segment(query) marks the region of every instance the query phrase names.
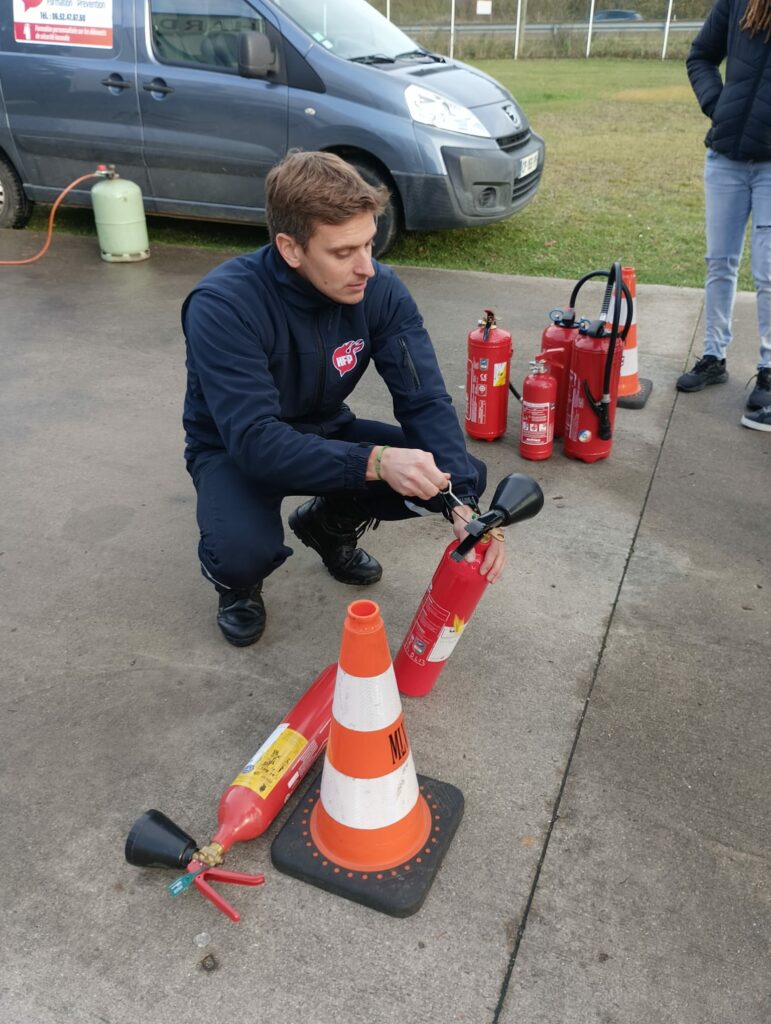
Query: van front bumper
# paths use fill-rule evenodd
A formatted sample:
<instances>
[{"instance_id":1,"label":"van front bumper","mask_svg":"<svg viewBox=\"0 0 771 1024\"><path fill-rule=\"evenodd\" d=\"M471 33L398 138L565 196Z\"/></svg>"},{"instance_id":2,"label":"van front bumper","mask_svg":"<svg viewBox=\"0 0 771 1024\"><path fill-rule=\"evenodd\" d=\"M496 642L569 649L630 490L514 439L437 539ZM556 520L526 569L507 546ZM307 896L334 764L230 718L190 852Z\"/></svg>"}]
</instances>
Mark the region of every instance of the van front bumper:
<instances>
[{"instance_id":1,"label":"van front bumper","mask_svg":"<svg viewBox=\"0 0 771 1024\"><path fill-rule=\"evenodd\" d=\"M447 172L443 175L426 176L394 174L402 199L406 230L439 230L485 224L505 219L526 205L536 194L543 171L545 146L542 138L531 132L528 143L511 153L501 150L441 146L441 156ZM535 159L537 153L536 167L529 169Z\"/></svg>"}]
</instances>

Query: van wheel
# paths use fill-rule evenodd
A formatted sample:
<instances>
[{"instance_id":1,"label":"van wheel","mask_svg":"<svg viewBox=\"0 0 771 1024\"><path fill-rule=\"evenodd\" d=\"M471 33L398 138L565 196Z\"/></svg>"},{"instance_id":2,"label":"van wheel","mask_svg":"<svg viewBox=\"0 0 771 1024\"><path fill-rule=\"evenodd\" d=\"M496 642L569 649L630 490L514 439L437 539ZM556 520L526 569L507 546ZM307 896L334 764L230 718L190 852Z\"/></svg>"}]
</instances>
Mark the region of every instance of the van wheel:
<instances>
[{"instance_id":1,"label":"van wheel","mask_svg":"<svg viewBox=\"0 0 771 1024\"><path fill-rule=\"evenodd\" d=\"M12 228L17 229L25 227L32 214L32 205L24 193L21 182L14 168L4 158L0 156L0 228Z\"/></svg>"},{"instance_id":2,"label":"van wheel","mask_svg":"<svg viewBox=\"0 0 771 1024\"><path fill-rule=\"evenodd\" d=\"M373 256L378 258L388 252L396 242L402 230L402 213L400 200L391 182L385 177L383 173L372 164L362 159L346 157L346 161L357 170L364 180L375 187L384 186L388 189L390 199L384 212L378 220L376 233L373 243Z\"/></svg>"}]
</instances>

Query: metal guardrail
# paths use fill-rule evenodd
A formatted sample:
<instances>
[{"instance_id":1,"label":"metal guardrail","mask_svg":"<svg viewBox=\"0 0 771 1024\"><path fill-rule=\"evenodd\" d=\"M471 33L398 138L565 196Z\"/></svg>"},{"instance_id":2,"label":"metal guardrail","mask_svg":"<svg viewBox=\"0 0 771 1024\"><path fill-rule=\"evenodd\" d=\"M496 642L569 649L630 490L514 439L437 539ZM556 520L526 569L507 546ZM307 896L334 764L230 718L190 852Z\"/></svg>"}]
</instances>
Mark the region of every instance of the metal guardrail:
<instances>
[{"instance_id":1,"label":"metal guardrail","mask_svg":"<svg viewBox=\"0 0 771 1024\"><path fill-rule=\"evenodd\" d=\"M610 21L595 21L592 25L592 33L616 33L665 32L666 22ZM587 33L589 29L589 22L566 22L564 23L528 23L524 29L525 34L541 34L561 32ZM456 34L516 34L517 24L501 24L455 23L454 30ZM439 24L429 24L398 25L407 34L422 31L449 31L451 27L449 23ZM672 21L669 27L670 32L689 32L695 35L701 27L703 21Z\"/></svg>"}]
</instances>

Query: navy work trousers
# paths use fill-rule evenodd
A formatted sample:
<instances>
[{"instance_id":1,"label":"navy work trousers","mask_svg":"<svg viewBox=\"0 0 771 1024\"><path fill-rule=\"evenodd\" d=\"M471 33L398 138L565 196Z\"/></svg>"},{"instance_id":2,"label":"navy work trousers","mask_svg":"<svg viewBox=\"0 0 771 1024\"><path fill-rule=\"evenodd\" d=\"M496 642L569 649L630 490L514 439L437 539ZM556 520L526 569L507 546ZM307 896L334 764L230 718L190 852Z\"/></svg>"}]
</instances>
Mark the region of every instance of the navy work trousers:
<instances>
[{"instance_id":1,"label":"navy work trousers","mask_svg":"<svg viewBox=\"0 0 771 1024\"><path fill-rule=\"evenodd\" d=\"M200 533L199 556L204 575L221 588L240 589L254 585L276 570L292 553L292 549L285 545L280 506L284 497L305 492L273 492L245 476L235 462L223 451L203 451L191 457L187 465L197 491L197 516ZM405 504L405 499L382 481L367 483L366 488L335 495L354 497L366 516L385 521L401 520L416 515ZM409 447L401 428L376 421L357 419L333 435L333 439L399 447ZM469 455L478 476L476 494L481 497L486 485L486 468L483 462ZM425 503L415 499L415 504L424 506L432 511L440 511L442 506L437 498Z\"/></svg>"}]
</instances>

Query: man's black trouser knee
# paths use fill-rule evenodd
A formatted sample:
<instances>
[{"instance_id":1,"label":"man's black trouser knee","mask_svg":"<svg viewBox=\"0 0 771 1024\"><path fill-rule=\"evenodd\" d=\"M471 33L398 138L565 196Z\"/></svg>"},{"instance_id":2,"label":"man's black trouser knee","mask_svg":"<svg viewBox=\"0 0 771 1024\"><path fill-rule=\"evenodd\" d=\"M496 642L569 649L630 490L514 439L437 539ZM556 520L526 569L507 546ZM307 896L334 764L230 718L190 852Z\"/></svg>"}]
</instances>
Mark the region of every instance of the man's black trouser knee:
<instances>
[{"instance_id":1,"label":"man's black trouser knee","mask_svg":"<svg viewBox=\"0 0 771 1024\"><path fill-rule=\"evenodd\" d=\"M282 565L293 550L285 545L281 506L284 497L306 493L297 491L274 492L246 477L226 452L220 450L197 453L187 464L197 492L197 516L200 533L199 556L204 574L221 588L238 589L248 587L264 579ZM362 519L371 518L386 521L402 520L417 514L405 505L405 499L384 482L367 483L364 489L335 492L335 498L350 496L362 512ZM408 448L407 440L399 427L374 421L358 419L334 435L334 439ZM469 454L478 476L477 493L481 497L486 485L486 468L484 463ZM439 499L423 502L416 499L413 503L438 512L443 507Z\"/></svg>"}]
</instances>

